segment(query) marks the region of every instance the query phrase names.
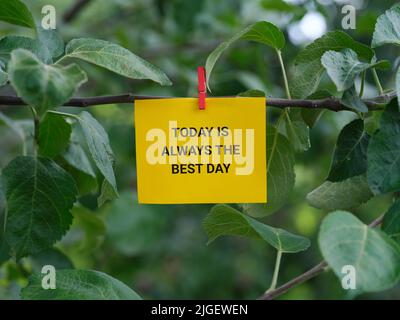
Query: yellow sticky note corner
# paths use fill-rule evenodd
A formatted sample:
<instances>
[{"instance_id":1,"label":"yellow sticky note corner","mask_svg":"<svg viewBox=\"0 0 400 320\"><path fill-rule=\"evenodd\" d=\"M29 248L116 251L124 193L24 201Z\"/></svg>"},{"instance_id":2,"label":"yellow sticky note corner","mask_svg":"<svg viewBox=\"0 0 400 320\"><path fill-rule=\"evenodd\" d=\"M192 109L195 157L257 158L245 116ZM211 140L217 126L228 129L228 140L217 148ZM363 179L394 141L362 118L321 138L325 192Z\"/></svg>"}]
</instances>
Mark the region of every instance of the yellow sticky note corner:
<instances>
[{"instance_id":1,"label":"yellow sticky note corner","mask_svg":"<svg viewBox=\"0 0 400 320\"><path fill-rule=\"evenodd\" d=\"M265 98L246 98L206 98L206 110L199 110L197 98L188 98L140 100L135 101L136 154L139 203L165 204L182 203L267 203L266 142L266 115Z\"/></svg>"}]
</instances>

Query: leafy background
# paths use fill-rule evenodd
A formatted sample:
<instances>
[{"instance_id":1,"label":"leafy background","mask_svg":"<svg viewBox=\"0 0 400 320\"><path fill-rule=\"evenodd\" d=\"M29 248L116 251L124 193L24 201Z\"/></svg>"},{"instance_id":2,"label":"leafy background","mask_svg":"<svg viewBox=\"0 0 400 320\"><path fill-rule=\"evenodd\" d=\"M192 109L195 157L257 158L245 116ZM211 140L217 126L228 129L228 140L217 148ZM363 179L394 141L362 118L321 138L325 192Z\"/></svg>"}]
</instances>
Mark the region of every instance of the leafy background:
<instances>
[{"instance_id":1,"label":"leafy background","mask_svg":"<svg viewBox=\"0 0 400 320\"><path fill-rule=\"evenodd\" d=\"M207 235L201 224L212 207L207 205L139 206L136 202L136 191L133 106L125 104L92 107L90 111L107 130L116 159L115 170L120 198L97 209L97 195L89 195L80 199L81 206L73 209L74 225L57 245L58 251L45 252L33 258L24 258L18 262L7 262L0 267L0 299L18 299L21 288L26 286L28 276L51 258L59 268L74 268L99 270L122 281L145 298L203 298L214 299L223 298L252 299L263 293L271 281L276 252L264 242L233 237L222 237L207 246ZM82 62L90 80L83 85L77 95L88 96L132 92L136 94L178 96L193 96L196 92L196 67L204 64L209 53L222 42L251 23L261 20L271 21L283 30L287 39L283 57L289 69L300 49L326 31L340 29L342 1L293 1L294 5L280 1L233 1L138 0L92 1L75 20L69 23L62 23L62 15L75 1L38 0L28 4L36 19L39 21L42 5L55 4L58 16L58 30L66 41L75 38L89 37L107 40L122 45L164 70L174 84L170 87L162 87L150 81L130 80ZM324 112L311 133L311 148L303 153L296 153L296 177L294 190L279 212L260 220L272 226L282 226L286 229L309 238L312 242L309 250L292 255L284 255L278 282L282 283L300 274L321 260L317 237L320 223L330 210L312 208L305 200L307 194L320 185L328 175L336 140L342 128L356 117L353 112ZM274 97L281 97L285 95L279 64L275 52L258 43L240 42L224 53L214 68L210 86L214 96L233 95L251 89L259 89ZM327 272L297 287L280 298L285 299L323 299L352 298L341 286L333 272ZM373 1L357 0L352 3L357 6L357 29L348 33L362 43L369 45L377 17L392 5L395 1ZM21 153L19 136L2 124L0 128L0 168ZM364 222L372 221L378 214L386 211L392 200L387 194L372 198L352 212ZM380 72L380 77L385 88L394 87L394 71L397 67L398 47L386 46L375 49L379 58L393 61L391 70ZM400 299L400 286L378 293L363 294L359 298ZM14 119L25 119L31 116L28 108L10 108L1 110ZM11 34L26 34L26 30L0 23L0 36ZM378 93L369 74L365 86L365 97L374 97ZM320 87L335 93L335 84L325 75ZM268 108L268 121L275 121L279 112L273 108ZM4 95L13 93L9 87L3 87L0 94ZM311 23L317 23L315 16L322 24L321 28L310 28ZM76 107L59 111L80 112Z\"/></svg>"}]
</instances>

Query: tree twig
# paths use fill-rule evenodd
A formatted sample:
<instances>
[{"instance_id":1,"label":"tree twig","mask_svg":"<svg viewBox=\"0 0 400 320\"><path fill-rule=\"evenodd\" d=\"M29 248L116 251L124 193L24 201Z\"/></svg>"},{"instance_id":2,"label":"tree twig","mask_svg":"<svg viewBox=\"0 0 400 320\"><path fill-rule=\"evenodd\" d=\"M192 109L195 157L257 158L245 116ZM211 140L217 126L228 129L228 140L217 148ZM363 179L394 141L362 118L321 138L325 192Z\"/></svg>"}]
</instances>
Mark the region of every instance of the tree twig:
<instances>
[{"instance_id":1,"label":"tree twig","mask_svg":"<svg viewBox=\"0 0 400 320\"><path fill-rule=\"evenodd\" d=\"M67 10L63 16L63 21L66 23L68 23L74 20L78 15L81 11L91 0L77 0L73 6L68 10Z\"/></svg>"},{"instance_id":2,"label":"tree twig","mask_svg":"<svg viewBox=\"0 0 400 320\"><path fill-rule=\"evenodd\" d=\"M319 109L325 109L337 112L337 111L352 110L340 103L340 99L332 97L330 98L314 100L306 99L290 99L272 98L266 97L266 105L281 108L296 108ZM163 99L169 97L134 95L136 94L126 93L128 94L104 96L82 97L71 98L64 106L79 107L87 107L97 105L101 105L127 103L133 103L137 100L148 99ZM376 110L382 110L382 102L383 104L393 97L393 94L387 94L376 97L375 99L364 100L365 103L371 111ZM0 96L0 105L9 106L22 106L27 104L19 97L13 96Z\"/></svg>"},{"instance_id":3,"label":"tree twig","mask_svg":"<svg viewBox=\"0 0 400 320\"><path fill-rule=\"evenodd\" d=\"M268 291L257 299L260 300L271 300L285 293L289 290L298 285L320 274L325 271L328 267L327 261L322 261L315 266L304 273L282 285L274 290ZM384 215L379 216L379 217L369 224L369 227L375 227L381 224L383 220Z\"/></svg>"}]
</instances>

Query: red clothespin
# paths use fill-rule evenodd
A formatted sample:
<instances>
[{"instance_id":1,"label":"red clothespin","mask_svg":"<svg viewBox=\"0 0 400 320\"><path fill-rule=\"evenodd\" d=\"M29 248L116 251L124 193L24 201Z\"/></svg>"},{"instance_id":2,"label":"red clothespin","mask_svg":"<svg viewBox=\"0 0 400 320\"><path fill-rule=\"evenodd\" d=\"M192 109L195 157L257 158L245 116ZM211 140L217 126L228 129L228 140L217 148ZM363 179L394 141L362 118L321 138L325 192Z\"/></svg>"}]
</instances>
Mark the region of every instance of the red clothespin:
<instances>
[{"instance_id":1,"label":"red clothespin","mask_svg":"<svg viewBox=\"0 0 400 320\"><path fill-rule=\"evenodd\" d=\"M205 69L203 66L199 66L197 69L198 75L198 90L199 108L200 110L204 110L206 107L206 80Z\"/></svg>"}]
</instances>

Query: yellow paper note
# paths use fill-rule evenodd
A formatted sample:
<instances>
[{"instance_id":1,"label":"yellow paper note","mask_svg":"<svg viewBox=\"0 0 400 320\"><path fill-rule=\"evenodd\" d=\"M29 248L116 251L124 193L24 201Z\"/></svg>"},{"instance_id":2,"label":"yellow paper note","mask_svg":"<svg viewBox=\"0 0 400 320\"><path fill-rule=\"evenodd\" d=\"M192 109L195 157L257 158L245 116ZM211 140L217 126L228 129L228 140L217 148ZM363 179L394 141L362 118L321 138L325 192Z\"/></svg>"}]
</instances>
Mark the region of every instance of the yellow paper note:
<instances>
[{"instance_id":1,"label":"yellow paper note","mask_svg":"<svg viewBox=\"0 0 400 320\"><path fill-rule=\"evenodd\" d=\"M188 98L140 100L135 102L136 155L138 194L139 203L165 204L192 203L267 203L266 162L266 117L265 98L242 98L206 98L206 110L198 110L198 98Z\"/></svg>"}]
</instances>

